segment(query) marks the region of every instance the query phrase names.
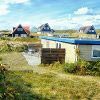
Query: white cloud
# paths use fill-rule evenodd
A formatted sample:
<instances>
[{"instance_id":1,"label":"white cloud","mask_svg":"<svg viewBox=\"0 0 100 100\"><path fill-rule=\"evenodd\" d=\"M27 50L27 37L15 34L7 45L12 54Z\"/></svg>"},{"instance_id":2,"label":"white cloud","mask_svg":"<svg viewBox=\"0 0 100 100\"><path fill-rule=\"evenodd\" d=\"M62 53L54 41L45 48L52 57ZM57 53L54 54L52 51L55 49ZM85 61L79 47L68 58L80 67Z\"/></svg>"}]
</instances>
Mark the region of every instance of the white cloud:
<instances>
[{"instance_id":1,"label":"white cloud","mask_svg":"<svg viewBox=\"0 0 100 100\"><path fill-rule=\"evenodd\" d=\"M5 3L10 4L17 4L15 3L19 4L23 3L27 3L31 0L4 0Z\"/></svg>"},{"instance_id":2,"label":"white cloud","mask_svg":"<svg viewBox=\"0 0 100 100\"><path fill-rule=\"evenodd\" d=\"M8 14L10 12L9 7L10 7L9 4L25 4L30 2L30 0L3 0L1 1L0 2L0 16Z\"/></svg>"},{"instance_id":3,"label":"white cloud","mask_svg":"<svg viewBox=\"0 0 100 100\"><path fill-rule=\"evenodd\" d=\"M98 26L100 25L100 15L99 14L97 15L88 15L74 16L72 18L72 15L69 19L69 17L64 18L54 19L45 18L41 20L41 24L49 22L47 23L51 24L49 25L55 29L78 29L82 26L87 26L91 25Z\"/></svg>"},{"instance_id":4,"label":"white cloud","mask_svg":"<svg viewBox=\"0 0 100 100\"><path fill-rule=\"evenodd\" d=\"M9 13L10 12L8 8L9 8L9 6L5 4L1 5L0 6L0 15L5 15Z\"/></svg>"},{"instance_id":5,"label":"white cloud","mask_svg":"<svg viewBox=\"0 0 100 100\"><path fill-rule=\"evenodd\" d=\"M92 12L92 9L90 9L87 7L83 7L81 8L80 8L76 11L74 11L74 14L79 15L81 15L92 14L93 10Z\"/></svg>"}]
</instances>

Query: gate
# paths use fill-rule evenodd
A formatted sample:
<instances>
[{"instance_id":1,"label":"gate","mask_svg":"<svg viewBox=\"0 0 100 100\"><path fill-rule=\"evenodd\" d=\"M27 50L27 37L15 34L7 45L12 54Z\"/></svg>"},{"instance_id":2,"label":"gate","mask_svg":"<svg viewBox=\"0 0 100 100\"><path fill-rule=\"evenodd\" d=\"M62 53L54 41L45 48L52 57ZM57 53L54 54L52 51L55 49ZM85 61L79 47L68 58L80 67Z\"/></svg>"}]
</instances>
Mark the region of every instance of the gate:
<instances>
[{"instance_id":1,"label":"gate","mask_svg":"<svg viewBox=\"0 0 100 100\"><path fill-rule=\"evenodd\" d=\"M46 64L50 64L54 62L59 61L61 63L65 62L65 49L61 49L47 48L43 48L41 51L41 63Z\"/></svg>"}]
</instances>

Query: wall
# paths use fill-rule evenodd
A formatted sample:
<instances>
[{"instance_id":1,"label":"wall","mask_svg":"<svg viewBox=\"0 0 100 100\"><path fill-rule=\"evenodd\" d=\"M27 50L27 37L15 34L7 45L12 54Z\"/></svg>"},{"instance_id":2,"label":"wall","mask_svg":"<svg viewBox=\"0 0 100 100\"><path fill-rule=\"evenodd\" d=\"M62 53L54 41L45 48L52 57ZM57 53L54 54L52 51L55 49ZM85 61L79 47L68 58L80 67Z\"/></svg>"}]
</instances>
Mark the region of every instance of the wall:
<instances>
[{"instance_id":1,"label":"wall","mask_svg":"<svg viewBox=\"0 0 100 100\"><path fill-rule=\"evenodd\" d=\"M56 43L61 43L61 48L64 48L66 51L65 62L71 62L69 63L73 62L71 63L77 62L77 59L76 48L78 48L80 52L80 58L81 58L88 61L93 61L100 60L100 58L96 58L92 57L93 49L97 49L100 50L100 45L76 45L67 43L59 42L48 40L42 39L41 41L43 48L56 48Z\"/></svg>"},{"instance_id":2,"label":"wall","mask_svg":"<svg viewBox=\"0 0 100 100\"><path fill-rule=\"evenodd\" d=\"M76 62L77 60L76 49L76 45L72 44L65 43L53 41L49 40L41 39L42 47L45 48L56 48L56 43L61 43L61 48L64 48L66 52L66 53L65 56L66 54L65 58L65 62L72 63Z\"/></svg>"},{"instance_id":3,"label":"wall","mask_svg":"<svg viewBox=\"0 0 100 100\"><path fill-rule=\"evenodd\" d=\"M91 61L100 60L100 58L96 58L92 57L92 53L94 48L97 49L97 47L100 51L100 45L79 45L80 52L80 56L83 60L84 59L88 61Z\"/></svg>"},{"instance_id":4,"label":"wall","mask_svg":"<svg viewBox=\"0 0 100 100\"><path fill-rule=\"evenodd\" d=\"M73 63L77 61L76 49L76 45L72 44L65 43L61 43L61 48L65 48L66 52L65 56L66 55L65 57L65 61L69 63Z\"/></svg>"}]
</instances>

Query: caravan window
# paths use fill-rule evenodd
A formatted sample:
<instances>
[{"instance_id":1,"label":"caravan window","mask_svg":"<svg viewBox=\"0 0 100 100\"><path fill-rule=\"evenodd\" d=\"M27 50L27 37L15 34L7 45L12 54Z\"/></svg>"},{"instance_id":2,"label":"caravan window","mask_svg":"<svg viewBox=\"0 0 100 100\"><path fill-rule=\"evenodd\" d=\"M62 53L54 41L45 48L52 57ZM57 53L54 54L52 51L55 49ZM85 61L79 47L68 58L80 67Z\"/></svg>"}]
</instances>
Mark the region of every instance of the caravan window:
<instances>
[{"instance_id":1,"label":"caravan window","mask_svg":"<svg viewBox=\"0 0 100 100\"><path fill-rule=\"evenodd\" d=\"M49 48L49 41L46 42L46 47Z\"/></svg>"},{"instance_id":2,"label":"caravan window","mask_svg":"<svg viewBox=\"0 0 100 100\"><path fill-rule=\"evenodd\" d=\"M56 43L56 48L61 48L61 43Z\"/></svg>"},{"instance_id":3,"label":"caravan window","mask_svg":"<svg viewBox=\"0 0 100 100\"><path fill-rule=\"evenodd\" d=\"M93 50L93 57L99 57L100 59L100 50Z\"/></svg>"},{"instance_id":4,"label":"caravan window","mask_svg":"<svg viewBox=\"0 0 100 100\"><path fill-rule=\"evenodd\" d=\"M58 48L58 43L56 43L56 48Z\"/></svg>"},{"instance_id":5,"label":"caravan window","mask_svg":"<svg viewBox=\"0 0 100 100\"><path fill-rule=\"evenodd\" d=\"M59 43L59 48L61 48L61 43Z\"/></svg>"}]
</instances>

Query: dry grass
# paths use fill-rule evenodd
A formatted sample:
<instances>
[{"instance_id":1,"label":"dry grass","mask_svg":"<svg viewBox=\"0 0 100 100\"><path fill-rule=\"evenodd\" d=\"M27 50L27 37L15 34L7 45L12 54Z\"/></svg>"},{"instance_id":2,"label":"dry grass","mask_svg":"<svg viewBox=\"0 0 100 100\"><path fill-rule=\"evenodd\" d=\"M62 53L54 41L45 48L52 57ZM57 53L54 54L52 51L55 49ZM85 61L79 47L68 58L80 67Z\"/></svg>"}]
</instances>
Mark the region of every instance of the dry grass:
<instances>
[{"instance_id":1,"label":"dry grass","mask_svg":"<svg viewBox=\"0 0 100 100\"><path fill-rule=\"evenodd\" d=\"M86 76L81 76L66 74L63 73L59 67L60 70L57 69L57 65L59 64L54 65L56 66L55 69L52 65L48 67L43 67L45 69L45 72L46 73L38 73L38 71L34 72L26 72L20 71L20 73L17 69L23 70L27 70L31 69L31 68L27 63L26 61L20 53L10 53L12 54L4 53L6 54L1 54L0 56L3 57L3 63L5 63L12 67L10 69L14 71L9 72L9 75L7 75L7 80L12 84L9 84L10 89L15 89L19 93L16 98L20 98L22 100L59 100L100 100L100 77ZM43 68L41 67L39 70L44 71L44 70L40 70ZM15 71L16 70L18 71Z\"/></svg>"},{"instance_id":2,"label":"dry grass","mask_svg":"<svg viewBox=\"0 0 100 100\"><path fill-rule=\"evenodd\" d=\"M23 83L20 82L21 87L23 87L25 84L26 89L27 87L31 92L31 94L36 94L40 99L38 100L100 100L100 83L97 82L100 81L100 78L93 77L91 78L85 78L82 76L80 77L82 78L80 78L76 76L70 75L66 76L66 78L61 78L56 76L56 74L50 73L41 74L35 73L29 73L25 72L27 73L21 72L15 72L15 76L14 74L13 77L12 76L7 79L12 78L12 80L13 84L16 83L16 80L21 80L19 79L23 80ZM24 99L27 100L32 100L30 96L25 95L25 91L24 94L28 99ZM96 80L96 81L93 80L97 79ZM35 98L34 96L33 99ZM36 98L35 100L37 100ZM30 85L27 85L28 84ZM44 98L46 99L43 99Z\"/></svg>"},{"instance_id":3,"label":"dry grass","mask_svg":"<svg viewBox=\"0 0 100 100\"><path fill-rule=\"evenodd\" d=\"M13 53L4 53L0 54L0 57L2 57L2 63L7 64L9 66L10 66L9 70L32 70L32 67L28 65L27 61L25 59L22 55L21 53L11 52Z\"/></svg>"}]
</instances>

